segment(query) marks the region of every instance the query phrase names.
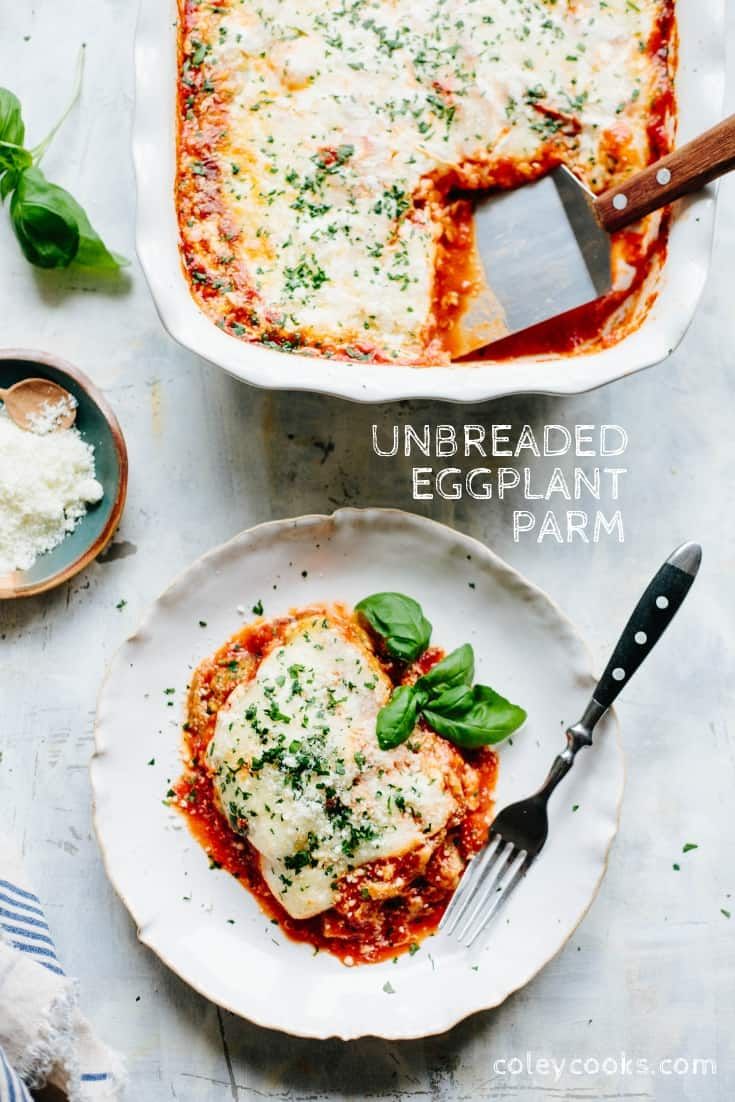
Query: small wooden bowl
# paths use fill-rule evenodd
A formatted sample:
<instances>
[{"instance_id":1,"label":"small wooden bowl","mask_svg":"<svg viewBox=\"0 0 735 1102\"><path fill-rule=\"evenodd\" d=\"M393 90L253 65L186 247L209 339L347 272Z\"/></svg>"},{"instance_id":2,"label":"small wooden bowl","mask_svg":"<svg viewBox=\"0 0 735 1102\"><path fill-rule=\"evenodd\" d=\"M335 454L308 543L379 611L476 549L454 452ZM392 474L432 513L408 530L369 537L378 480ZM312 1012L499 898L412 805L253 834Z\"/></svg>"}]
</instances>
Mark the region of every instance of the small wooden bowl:
<instances>
[{"instance_id":1,"label":"small wooden bowl","mask_svg":"<svg viewBox=\"0 0 735 1102\"><path fill-rule=\"evenodd\" d=\"M78 401L76 425L83 439L95 448L96 477L104 487L104 496L99 503L92 505L73 531L54 549L40 556L29 570L0 575L0 599L18 598L42 593L60 585L81 571L104 550L119 525L126 498L128 471L127 449L118 421L101 393L83 373L63 360L45 353L25 350L0 351L0 386L7 387L25 377L48 378L68 390Z\"/></svg>"}]
</instances>

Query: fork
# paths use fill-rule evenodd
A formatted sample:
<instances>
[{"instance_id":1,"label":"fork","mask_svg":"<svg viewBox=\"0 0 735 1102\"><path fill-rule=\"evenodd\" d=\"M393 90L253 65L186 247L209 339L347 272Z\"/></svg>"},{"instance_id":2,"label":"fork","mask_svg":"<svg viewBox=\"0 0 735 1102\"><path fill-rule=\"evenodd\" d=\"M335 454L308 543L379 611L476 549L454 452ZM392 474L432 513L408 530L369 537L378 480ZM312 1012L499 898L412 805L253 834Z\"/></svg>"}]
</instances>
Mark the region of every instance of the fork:
<instances>
[{"instance_id":1,"label":"fork","mask_svg":"<svg viewBox=\"0 0 735 1102\"><path fill-rule=\"evenodd\" d=\"M544 783L531 797L503 808L490 826L487 847L471 859L439 925L439 930L455 937L469 949L483 932L542 850L548 835L547 805L553 792L572 767L579 749L591 745L594 729L659 640L681 606L699 570L702 554L699 544L687 542L673 552L654 577L637 605L618 642L611 658L579 722L566 730L567 747L556 758Z\"/></svg>"}]
</instances>

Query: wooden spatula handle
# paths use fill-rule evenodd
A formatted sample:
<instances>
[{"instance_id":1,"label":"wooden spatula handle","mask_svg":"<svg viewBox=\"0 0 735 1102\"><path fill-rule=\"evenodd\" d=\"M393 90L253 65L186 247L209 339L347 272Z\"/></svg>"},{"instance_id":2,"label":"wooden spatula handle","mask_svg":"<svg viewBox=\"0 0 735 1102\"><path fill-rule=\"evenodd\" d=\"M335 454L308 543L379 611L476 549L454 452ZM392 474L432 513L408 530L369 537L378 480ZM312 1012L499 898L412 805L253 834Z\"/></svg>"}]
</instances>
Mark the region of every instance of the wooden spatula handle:
<instances>
[{"instance_id":1,"label":"wooden spatula handle","mask_svg":"<svg viewBox=\"0 0 735 1102\"><path fill-rule=\"evenodd\" d=\"M611 233L622 229L648 214L687 194L698 190L706 184L735 169L735 114L691 142L627 180L624 184L609 190L598 197L595 203L596 212L604 229Z\"/></svg>"}]
</instances>

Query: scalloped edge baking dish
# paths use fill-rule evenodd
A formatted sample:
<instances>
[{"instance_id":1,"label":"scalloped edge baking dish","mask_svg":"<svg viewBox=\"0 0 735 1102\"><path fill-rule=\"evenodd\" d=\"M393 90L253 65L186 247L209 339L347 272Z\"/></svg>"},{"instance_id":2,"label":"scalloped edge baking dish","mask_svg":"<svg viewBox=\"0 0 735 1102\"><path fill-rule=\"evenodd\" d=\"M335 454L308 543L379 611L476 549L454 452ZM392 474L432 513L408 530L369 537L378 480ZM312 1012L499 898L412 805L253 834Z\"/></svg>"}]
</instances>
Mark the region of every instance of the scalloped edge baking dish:
<instances>
[{"instance_id":1,"label":"scalloped edge baking dish","mask_svg":"<svg viewBox=\"0 0 735 1102\"><path fill-rule=\"evenodd\" d=\"M317 392L361 402L378 402L412 398L475 402L520 393L571 394L584 392L663 361L678 346L692 321L707 279L715 224L716 186L679 204L671 228L668 256L659 284L659 295L639 329L611 348L579 356L533 358L442 367L410 367L330 360L280 351L242 342L222 332L198 307L190 294L180 263L174 197L176 113L176 0L141 0L136 42L136 104L133 139L133 152L137 182L137 251L163 325L178 342L243 381L259 387ZM680 45L677 90L679 105L678 142L685 142L721 118L725 84L724 0L677 0Z\"/></svg>"}]
</instances>

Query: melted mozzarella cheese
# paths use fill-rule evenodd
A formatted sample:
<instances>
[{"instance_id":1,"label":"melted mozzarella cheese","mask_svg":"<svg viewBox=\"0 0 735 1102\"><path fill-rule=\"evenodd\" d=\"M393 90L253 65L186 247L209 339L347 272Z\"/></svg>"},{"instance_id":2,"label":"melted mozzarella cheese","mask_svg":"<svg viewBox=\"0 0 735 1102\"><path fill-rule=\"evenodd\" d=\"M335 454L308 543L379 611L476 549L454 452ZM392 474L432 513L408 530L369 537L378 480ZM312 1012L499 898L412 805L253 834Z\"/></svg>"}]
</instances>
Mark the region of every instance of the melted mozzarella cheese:
<instances>
[{"instance_id":1,"label":"melted mozzarella cheese","mask_svg":"<svg viewBox=\"0 0 735 1102\"><path fill-rule=\"evenodd\" d=\"M287 641L267 654L252 680L238 685L219 714L207 756L221 808L235 830L245 833L261 855L261 869L271 890L292 917L307 918L333 906L339 879L350 870L381 857L398 856L416 848L445 826L458 804L448 786L448 754L437 737L429 733L387 753L379 749L376 737L376 714L391 694L391 683L366 646L350 637L343 624L313 615L296 622Z\"/></svg>"},{"instance_id":2,"label":"melted mozzarella cheese","mask_svg":"<svg viewBox=\"0 0 735 1102\"><path fill-rule=\"evenodd\" d=\"M231 311L248 312L254 336L277 329L312 344L346 347L373 344L395 360L425 362L432 326L434 274L442 214L420 199L427 181L467 166L482 168L480 183L493 183L493 167L511 162L531 176L543 170L543 152L551 144L595 191L649 160L647 114L661 71L647 49L662 0L577 0L573 3L523 0L264 0L258 4L221 0L213 16L203 5L186 49L205 51L200 64L224 108L224 122L210 162L218 170L217 199L223 214L195 230L205 258L223 254L223 228L248 289L236 280L223 289L222 321Z\"/></svg>"}]
</instances>

